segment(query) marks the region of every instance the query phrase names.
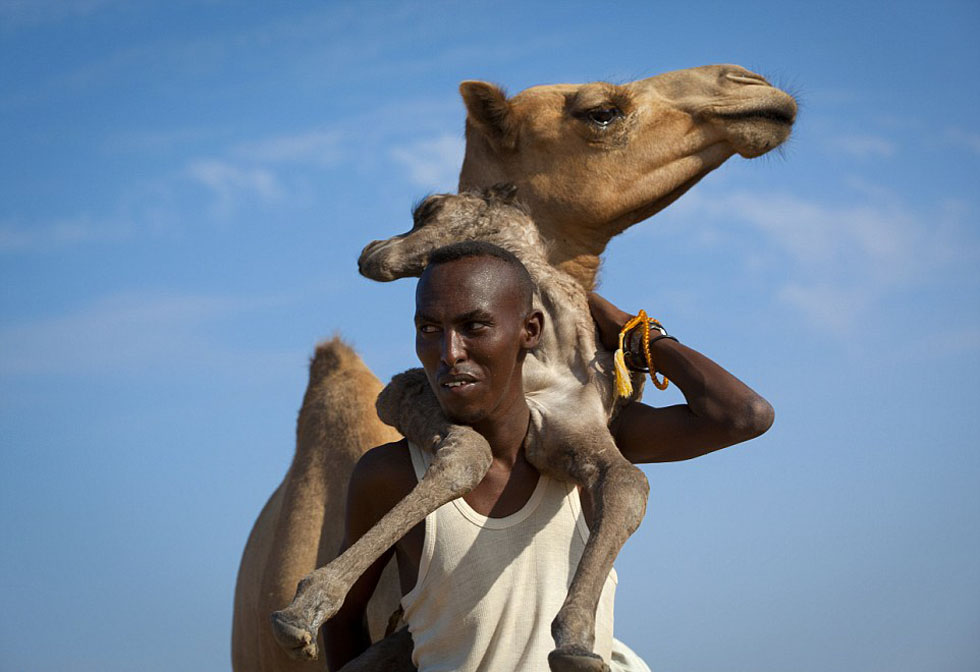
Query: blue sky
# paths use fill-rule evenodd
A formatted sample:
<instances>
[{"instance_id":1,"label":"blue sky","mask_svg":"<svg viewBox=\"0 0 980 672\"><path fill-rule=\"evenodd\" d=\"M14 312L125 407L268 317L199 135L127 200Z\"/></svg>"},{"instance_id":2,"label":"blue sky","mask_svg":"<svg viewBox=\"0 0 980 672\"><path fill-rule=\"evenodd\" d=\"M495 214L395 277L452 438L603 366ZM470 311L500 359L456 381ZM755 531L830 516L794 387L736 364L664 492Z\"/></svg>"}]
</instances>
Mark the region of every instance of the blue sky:
<instances>
[{"instance_id":1,"label":"blue sky","mask_svg":"<svg viewBox=\"0 0 980 672\"><path fill-rule=\"evenodd\" d=\"M408 229L411 202L431 190L452 190L461 157L463 110L455 87L461 79L492 79L514 92L538 83L629 80L683 67L729 62L755 69L800 96L802 107L794 137L777 156L728 162L673 206L610 244L601 290L626 309L648 309L684 341L720 361L770 400L778 412L775 427L759 440L687 463L647 468L653 490L646 521L620 557L616 631L659 672L827 670L960 671L980 666L980 470L977 378L980 373L980 134L975 123L980 101L980 10L976 3L642 3L293 3L2 0L0 8L0 548L0 670L228 670L231 605L238 560L251 524L289 464L307 359L316 341L341 332L382 379L412 365L412 283L374 284L356 275L355 257L366 242ZM647 402L666 405L679 397L649 389Z\"/></svg>"}]
</instances>

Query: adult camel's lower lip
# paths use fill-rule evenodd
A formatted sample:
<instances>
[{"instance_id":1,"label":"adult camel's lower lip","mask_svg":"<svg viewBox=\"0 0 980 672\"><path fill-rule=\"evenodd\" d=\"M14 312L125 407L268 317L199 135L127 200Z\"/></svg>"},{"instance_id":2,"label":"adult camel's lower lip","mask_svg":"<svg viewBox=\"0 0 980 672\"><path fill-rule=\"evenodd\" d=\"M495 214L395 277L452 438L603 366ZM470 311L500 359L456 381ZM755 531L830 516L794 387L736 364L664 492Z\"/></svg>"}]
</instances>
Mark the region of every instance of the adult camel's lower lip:
<instances>
[{"instance_id":1,"label":"adult camel's lower lip","mask_svg":"<svg viewBox=\"0 0 980 672\"><path fill-rule=\"evenodd\" d=\"M769 121L789 126L793 124L795 120L795 113L791 110L775 107L769 108L761 108L728 113L721 113L716 116L719 118L727 121L750 120L760 120Z\"/></svg>"}]
</instances>

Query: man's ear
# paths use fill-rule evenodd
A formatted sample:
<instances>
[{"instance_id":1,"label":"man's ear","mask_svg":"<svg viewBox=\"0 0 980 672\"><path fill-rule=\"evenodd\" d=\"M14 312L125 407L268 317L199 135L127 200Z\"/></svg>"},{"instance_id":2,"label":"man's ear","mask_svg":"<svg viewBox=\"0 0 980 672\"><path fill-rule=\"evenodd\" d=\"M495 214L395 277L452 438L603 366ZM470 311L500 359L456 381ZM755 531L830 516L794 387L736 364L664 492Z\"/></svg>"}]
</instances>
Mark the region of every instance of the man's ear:
<instances>
[{"instance_id":1,"label":"man's ear","mask_svg":"<svg viewBox=\"0 0 980 672\"><path fill-rule=\"evenodd\" d=\"M504 91L496 85L484 81L468 80L460 84L459 89L467 110L467 121L496 147L512 148L516 137L516 126L511 108Z\"/></svg>"},{"instance_id":2,"label":"man's ear","mask_svg":"<svg viewBox=\"0 0 980 672\"><path fill-rule=\"evenodd\" d=\"M533 349L539 343L543 327L544 316L540 310L533 310L525 320L524 331L522 337L522 347L527 350Z\"/></svg>"}]
</instances>

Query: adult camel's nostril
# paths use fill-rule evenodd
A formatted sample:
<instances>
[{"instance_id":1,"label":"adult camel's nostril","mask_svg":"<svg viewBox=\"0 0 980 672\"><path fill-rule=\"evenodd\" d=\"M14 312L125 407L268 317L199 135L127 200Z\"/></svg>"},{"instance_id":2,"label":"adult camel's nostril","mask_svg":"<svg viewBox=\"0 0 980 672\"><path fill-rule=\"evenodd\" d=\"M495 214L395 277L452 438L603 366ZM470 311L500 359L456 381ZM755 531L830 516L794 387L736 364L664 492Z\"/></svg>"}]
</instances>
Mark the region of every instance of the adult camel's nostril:
<instances>
[{"instance_id":1,"label":"adult camel's nostril","mask_svg":"<svg viewBox=\"0 0 980 672\"><path fill-rule=\"evenodd\" d=\"M741 84L771 86L769 82L762 76L745 70L735 71L724 74L725 78L733 82Z\"/></svg>"}]
</instances>

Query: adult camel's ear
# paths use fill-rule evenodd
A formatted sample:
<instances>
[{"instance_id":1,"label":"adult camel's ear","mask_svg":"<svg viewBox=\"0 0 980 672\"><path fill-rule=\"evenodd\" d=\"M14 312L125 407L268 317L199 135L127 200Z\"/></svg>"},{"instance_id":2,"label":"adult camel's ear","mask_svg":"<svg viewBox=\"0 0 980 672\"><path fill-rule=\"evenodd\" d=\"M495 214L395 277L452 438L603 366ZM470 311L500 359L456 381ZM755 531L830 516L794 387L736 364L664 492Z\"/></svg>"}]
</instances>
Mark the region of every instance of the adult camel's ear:
<instances>
[{"instance_id":1,"label":"adult camel's ear","mask_svg":"<svg viewBox=\"0 0 980 672\"><path fill-rule=\"evenodd\" d=\"M468 113L467 121L496 146L509 148L513 146L516 131L512 112L505 93L501 88L491 83L468 79L460 84L459 89Z\"/></svg>"}]
</instances>

